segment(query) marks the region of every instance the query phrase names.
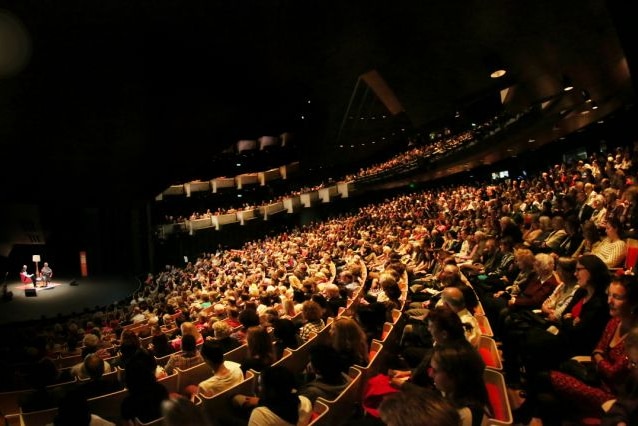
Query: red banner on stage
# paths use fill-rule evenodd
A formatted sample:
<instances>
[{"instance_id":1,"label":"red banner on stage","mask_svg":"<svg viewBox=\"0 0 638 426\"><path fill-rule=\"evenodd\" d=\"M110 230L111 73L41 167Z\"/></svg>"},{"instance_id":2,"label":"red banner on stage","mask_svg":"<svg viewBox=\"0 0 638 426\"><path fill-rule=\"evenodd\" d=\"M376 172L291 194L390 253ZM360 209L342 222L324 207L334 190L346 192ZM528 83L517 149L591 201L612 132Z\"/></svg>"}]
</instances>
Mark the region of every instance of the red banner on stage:
<instances>
[{"instance_id":1,"label":"red banner on stage","mask_svg":"<svg viewBox=\"0 0 638 426\"><path fill-rule=\"evenodd\" d=\"M86 251L80 251L80 258L81 276L83 277L87 277L88 275L87 260L86 255Z\"/></svg>"}]
</instances>

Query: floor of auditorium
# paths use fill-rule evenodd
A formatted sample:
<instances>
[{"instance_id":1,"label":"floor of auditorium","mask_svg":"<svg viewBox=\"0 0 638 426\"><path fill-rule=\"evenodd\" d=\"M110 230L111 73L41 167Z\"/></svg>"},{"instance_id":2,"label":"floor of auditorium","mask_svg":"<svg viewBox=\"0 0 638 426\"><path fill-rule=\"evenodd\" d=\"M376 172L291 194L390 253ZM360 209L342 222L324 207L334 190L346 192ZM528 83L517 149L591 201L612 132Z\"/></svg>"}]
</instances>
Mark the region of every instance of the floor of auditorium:
<instances>
[{"instance_id":1,"label":"floor of auditorium","mask_svg":"<svg viewBox=\"0 0 638 426\"><path fill-rule=\"evenodd\" d=\"M48 318L54 318L60 314L65 315L82 312L86 309L92 309L97 306L105 306L124 299L132 294L139 287L139 281L133 277L126 278L120 277L88 277L84 278L62 277L55 277L48 287L36 288L36 296L28 296L26 289L34 288L31 284L26 285L18 281L7 281L8 290L14 294L12 300L0 302L0 324L19 322Z\"/></svg>"}]
</instances>

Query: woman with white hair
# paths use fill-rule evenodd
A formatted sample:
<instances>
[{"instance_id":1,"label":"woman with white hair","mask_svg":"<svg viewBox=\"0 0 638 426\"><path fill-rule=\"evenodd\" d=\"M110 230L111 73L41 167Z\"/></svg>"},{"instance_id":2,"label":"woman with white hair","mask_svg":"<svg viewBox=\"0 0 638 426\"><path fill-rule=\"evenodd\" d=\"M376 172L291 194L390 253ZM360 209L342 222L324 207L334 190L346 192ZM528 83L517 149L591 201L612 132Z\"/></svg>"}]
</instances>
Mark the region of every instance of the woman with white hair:
<instances>
[{"instance_id":1,"label":"woman with white hair","mask_svg":"<svg viewBox=\"0 0 638 426\"><path fill-rule=\"evenodd\" d=\"M599 229L604 229L606 224L607 210L605 201L605 197L601 194L597 194L592 198L592 202L591 204L594 209L590 218L595 224Z\"/></svg>"},{"instance_id":2,"label":"woman with white hair","mask_svg":"<svg viewBox=\"0 0 638 426\"><path fill-rule=\"evenodd\" d=\"M495 335L503 335L510 320L511 314L524 310L541 309L543 303L552 293L558 284L558 280L554 274L554 257L546 253L540 253L535 255L534 268L535 275L520 291L517 295L512 295L507 302L507 307L501 310L496 318L493 310L486 311L491 322Z\"/></svg>"},{"instance_id":3,"label":"woman with white hair","mask_svg":"<svg viewBox=\"0 0 638 426\"><path fill-rule=\"evenodd\" d=\"M544 253L540 253L535 255L534 269L537 275L538 279L531 282L516 296L513 296L509 301L507 306L511 309L540 309L542 304L553 291L558 284L554 271L554 257L549 254Z\"/></svg>"}]
</instances>

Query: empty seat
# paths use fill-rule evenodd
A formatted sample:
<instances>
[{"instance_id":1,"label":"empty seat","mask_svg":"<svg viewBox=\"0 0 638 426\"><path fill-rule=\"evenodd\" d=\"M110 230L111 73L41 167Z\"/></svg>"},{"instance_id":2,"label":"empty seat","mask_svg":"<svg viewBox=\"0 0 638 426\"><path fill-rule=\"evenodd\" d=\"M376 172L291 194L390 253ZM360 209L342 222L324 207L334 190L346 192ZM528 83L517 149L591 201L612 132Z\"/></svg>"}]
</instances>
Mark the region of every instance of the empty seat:
<instances>
[{"instance_id":1,"label":"empty seat","mask_svg":"<svg viewBox=\"0 0 638 426\"><path fill-rule=\"evenodd\" d=\"M482 335L480 337L478 350L485 363L486 367L500 371L503 367L501 358L497 348L495 340L487 336Z\"/></svg>"},{"instance_id":2,"label":"empty seat","mask_svg":"<svg viewBox=\"0 0 638 426\"><path fill-rule=\"evenodd\" d=\"M479 325L480 330L482 335L490 337L494 337L494 336L489 320L487 316L482 314L476 314L475 317Z\"/></svg>"},{"instance_id":3,"label":"empty seat","mask_svg":"<svg viewBox=\"0 0 638 426\"><path fill-rule=\"evenodd\" d=\"M503 374L500 372L492 369L486 368L484 374L484 379L489 399L491 409L491 413L488 419L488 425L493 426L504 426L513 424L513 417L508 395L507 388Z\"/></svg>"},{"instance_id":4,"label":"empty seat","mask_svg":"<svg viewBox=\"0 0 638 426\"><path fill-rule=\"evenodd\" d=\"M58 413L58 407L53 408L25 413L23 412L20 413L20 422L21 426L40 426L49 424L53 423L55 417Z\"/></svg>"}]
</instances>

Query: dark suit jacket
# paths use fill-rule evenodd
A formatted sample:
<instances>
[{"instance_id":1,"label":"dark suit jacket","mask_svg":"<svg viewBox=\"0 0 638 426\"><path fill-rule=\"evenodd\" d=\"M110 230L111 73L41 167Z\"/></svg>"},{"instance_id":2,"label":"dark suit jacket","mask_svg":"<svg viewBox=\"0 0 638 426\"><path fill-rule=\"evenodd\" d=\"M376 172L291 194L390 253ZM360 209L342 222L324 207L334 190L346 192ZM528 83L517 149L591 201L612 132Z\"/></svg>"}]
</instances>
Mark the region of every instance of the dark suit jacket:
<instances>
[{"instance_id":1,"label":"dark suit jacket","mask_svg":"<svg viewBox=\"0 0 638 426\"><path fill-rule=\"evenodd\" d=\"M578 211L578 218L581 223L586 221L590 219L593 213L594 209L590 205L586 204L585 203Z\"/></svg>"},{"instance_id":2,"label":"dark suit jacket","mask_svg":"<svg viewBox=\"0 0 638 426\"><path fill-rule=\"evenodd\" d=\"M338 311L339 307L345 307L347 303L347 299L342 297L338 297L340 298L335 298L326 300L326 316L336 318Z\"/></svg>"}]
</instances>

